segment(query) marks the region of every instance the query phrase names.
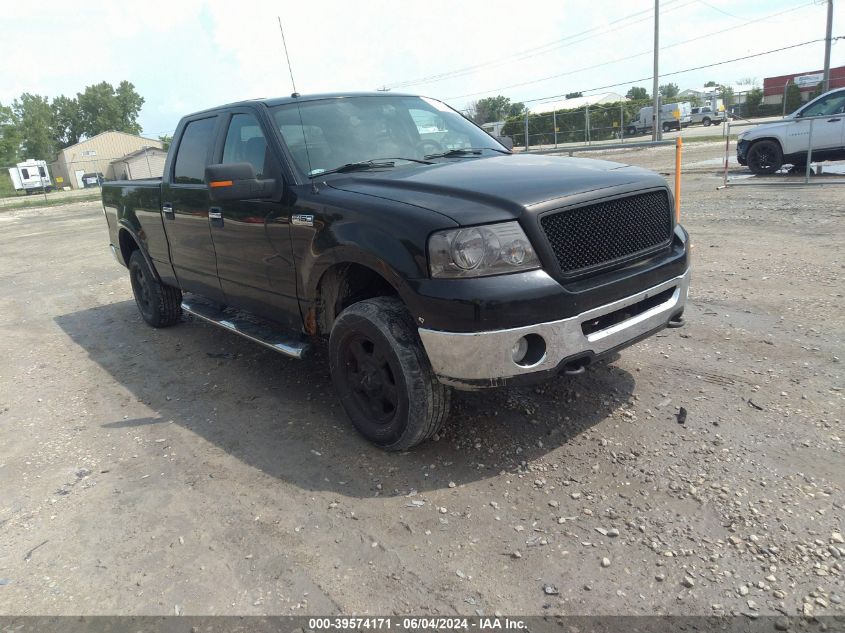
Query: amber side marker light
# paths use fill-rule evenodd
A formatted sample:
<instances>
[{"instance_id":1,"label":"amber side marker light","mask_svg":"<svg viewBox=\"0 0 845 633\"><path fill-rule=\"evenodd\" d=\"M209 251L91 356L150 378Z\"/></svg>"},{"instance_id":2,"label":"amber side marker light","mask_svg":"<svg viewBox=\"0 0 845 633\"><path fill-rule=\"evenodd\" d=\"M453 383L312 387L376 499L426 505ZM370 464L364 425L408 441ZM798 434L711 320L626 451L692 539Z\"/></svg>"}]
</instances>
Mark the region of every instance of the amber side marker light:
<instances>
[{"instance_id":1,"label":"amber side marker light","mask_svg":"<svg viewBox=\"0 0 845 633\"><path fill-rule=\"evenodd\" d=\"M209 184L210 188L229 187L233 185L233 181L229 180L222 181L211 181Z\"/></svg>"}]
</instances>

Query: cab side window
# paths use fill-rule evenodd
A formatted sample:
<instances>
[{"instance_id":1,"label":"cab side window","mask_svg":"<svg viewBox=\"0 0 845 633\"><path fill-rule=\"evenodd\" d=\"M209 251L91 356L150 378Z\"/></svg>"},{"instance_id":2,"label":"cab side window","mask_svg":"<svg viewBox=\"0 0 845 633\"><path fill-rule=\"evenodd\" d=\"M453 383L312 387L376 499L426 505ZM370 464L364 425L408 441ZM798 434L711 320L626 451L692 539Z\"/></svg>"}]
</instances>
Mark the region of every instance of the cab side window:
<instances>
[{"instance_id":1,"label":"cab side window","mask_svg":"<svg viewBox=\"0 0 845 633\"><path fill-rule=\"evenodd\" d=\"M843 113L843 107L845 107L845 92L838 92L829 95L806 108L802 113L802 117L827 116Z\"/></svg>"},{"instance_id":2,"label":"cab side window","mask_svg":"<svg viewBox=\"0 0 845 633\"><path fill-rule=\"evenodd\" d=\"M229 126L223 150L222 164L247 162L251 164L258 179L275 177L278 170L273 169L274 159L268 148L266 140L260 125L253 115L240 113L232 116Z\"/></svg>"},{"instance_id":3,"label":"cab side window","mask_svg":"<svg viewBox=\"0 0 845 633\"><path fill-rule=\"evenodd\" d=\"M216 117L212 117L189 122L184 131L178 149L174 169L174 182L178 184L203 184L205 168L208 164L209 149L214 137Z\"/></svg>"}]
</instances>

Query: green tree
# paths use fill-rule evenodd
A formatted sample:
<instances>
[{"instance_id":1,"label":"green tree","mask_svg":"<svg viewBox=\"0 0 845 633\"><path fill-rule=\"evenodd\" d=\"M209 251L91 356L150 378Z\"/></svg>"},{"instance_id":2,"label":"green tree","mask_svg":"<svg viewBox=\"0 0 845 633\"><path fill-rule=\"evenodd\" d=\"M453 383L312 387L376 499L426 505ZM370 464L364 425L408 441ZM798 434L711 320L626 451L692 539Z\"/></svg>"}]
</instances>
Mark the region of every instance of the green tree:
<instances>
[{"instance_id":1,"label":"green tree","mask_svg":"<svg viewBox=\"0 0 845 633\"><path fill-rule=\"evenodd\" d=\"M524 116L528 109L523 102L516 102L515 103L511 103L508 109L507 116L508 117Z\"/></svg>"},{"instance_id":2,"label":"green tree","mask_svg":"<svg viewBox=\"0 0 845 633\"><path fill-rule=\"evenodd\" d=\"M760 88L755 87L746 94L745 101L748 116L758 116L760 113L760 109L763 99L763 92Z\"/></svg>"},{"instance_id":3,"label":"green tree","mask_svg":"<svg viewBox=\"0 0 845 633\"><path fill-rule=\"evenodd\" d=\"M800 107L802 103L800 89L794 82L790 82L786 90L785 99L785 111L788 113L792 113Z\"/></svg>"},{"instance_id":4,"label":"green tree","mask_svg":"<svg viewBox=\"0 0 845 633\"><path fill-rule=\"evenodd\" d=\"M717 88L717 94L720 99L721 97L724 107L727 109L732 102L734 97L734 91L732 87L720 84Z\"/></svg>"},{"instance_id":5,"label":"green tree","mask_svg":"<svg viewBox=\"0 0 845 633\"><path fill-rule=\"evenodd\" d=\"M67 97L63 95L54 99L51 104L54 121L53 137L57 147L62 148L78 143L84 131L80 108L77 99Z\"/></svg>"},{"instance_id":6,"label":"green tree","mask_svg":"<svg viewBox=\"0 0 845 633\"><path fill-rule=\"evenodd\" d=\"M823 82L819 82L810 94L809 97L810 100L814 99L824 93L824 86Z\"/></svg>"},{"instance_id":7,"label":"green tree","mask_svg":"<svg viewBox=\"0 0 845 633\"><path fill-rule=\"evenodd\" d=\"M0 166L4 167L13 165L18 162L20 145L20 139L18 125L13 109L11 107L0 105Z\"/></svg>"},{"instance_id":8,"label":"green tree","mask_svg":"<svg viewBox=\"0 0 845 633\"><path fill-rule=\"evenodd\" d=\"M83 133L87 138L103 132L112 130L126 132L132 134L138 134L141 128L136 119L145 100L135 90L133 84L127 81L122 81L116 91L111 84L104 82L86 87L77 97Z\"/></svg>"},{"instance_id":9,"label":"green tree","mask_svg":"<svg viewBox=\"0 0 845 633\"><path fill-rule=\"evenodd\" d=\"M574 92L568 93L565 95L565 99L569 99L574 98L583 97L583 93L579 91L580 92Z\"/></svg>"},{"instance_id":10,"label":"green tree","mask_svg":"<svg viewBox=\"0 0 845 633\"><path fill-rule=\"evenodd\" d=\"M719 84L717 82L710 80L712 81L707 81L704 85L704 87L717 87Z\"/></svg>"},{"instance_id":11,"label":"green tree","mask_svg":"<svg viewBox=\"0 0 845 633\"><path fill-rule=\"evenodd\" d=\"M661 96L665 99L670 99L677 96L679 93L679 88L677 84L673 83L667 83L669 84L660 85L658 90Z\"/></svg>"},{"instance_id":12,"label":"green tree","mask_svg":"<svg viewBox=\"0 0 845 633\"><path fill-rule=\"evenodd\" d=\"M14 115L17 120L20 139L22 157L26 159L46 160L50 161L54 160L55 144L53 138L53 112L46 97L25 93L13 102Z\"/></svg>"},{"instance_id":13,"label":"green tree","mask_svg":"<svg viewBox=\"0 0 845 633\"><path fill-rule=\"evenodd\" d=\"M646 89L642 87L631 87L626 94L627 98L635 101L639 101L648 100L650 96Z\"/></svg>"},{"instance_id":14,"label":"green tree","mask_svg":"<svg viewBox=\"0 0 845 633\"><path fill-rule=\"evenodd\" d=\"M157 138L162 142L163 148L165 151L169 149L172 143L172 139L173 139L172 135L161 135Z\"/></svg>"}]
</instances>

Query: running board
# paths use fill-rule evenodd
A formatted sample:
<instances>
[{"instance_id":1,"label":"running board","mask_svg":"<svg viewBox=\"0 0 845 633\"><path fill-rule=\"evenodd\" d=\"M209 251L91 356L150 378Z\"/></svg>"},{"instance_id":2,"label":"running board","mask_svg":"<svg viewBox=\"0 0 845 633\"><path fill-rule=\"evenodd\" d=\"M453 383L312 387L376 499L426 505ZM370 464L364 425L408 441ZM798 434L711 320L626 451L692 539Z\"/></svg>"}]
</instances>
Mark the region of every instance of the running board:
<instances>
[{"instance_id":1,"label":"running board","mask_svg":"<svg viewBox=\"0 0 845 633\"><path fill-rule=\"evenodd\" d=\"M261 321L252 315L229 308L221 308L216 304L203 298L193 296L189 298L184 298L181 304L182 310L208 322L214 324L275 351L297 359L303 359L310 351L311 347L308 342L288 333L282 331L267 323Z\"/></svg>"}]
</instances>

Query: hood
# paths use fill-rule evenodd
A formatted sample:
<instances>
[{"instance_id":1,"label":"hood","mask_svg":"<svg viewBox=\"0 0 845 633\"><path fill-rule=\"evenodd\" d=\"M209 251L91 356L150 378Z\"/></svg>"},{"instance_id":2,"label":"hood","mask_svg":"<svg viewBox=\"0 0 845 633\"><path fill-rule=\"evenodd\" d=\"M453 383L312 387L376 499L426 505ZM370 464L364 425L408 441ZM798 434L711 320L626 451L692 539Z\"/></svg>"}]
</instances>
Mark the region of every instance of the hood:
<instances>
[{"instance_id":1,"label":"hood","mask_svg":"<svg viewBox=\"0 0 845 633\"><path fill-rule=\"evenodd\" d=\"M574 195L607 188L629 185L634 189L666 185L661 177L650 171L609 161L551 156L515 154L481 158L447 159L434 165L401 167L389 171L345 173L325 181L331 188L407 203L441 213L464 225L515 219L533 206Z\"/></svg>"},{"instance_id":2,"label":"hood","mask_svg":"<svg viewBox=\"0 0 845 633\"><path fill-rule=\"evenodd\" d=\"M777 131L797 122L793 115L789 115L786 117L773 121L764 122L741 132L737 136L738 140L758 138L758 137L771 135Z\"/></svg>"}]
</instances>

